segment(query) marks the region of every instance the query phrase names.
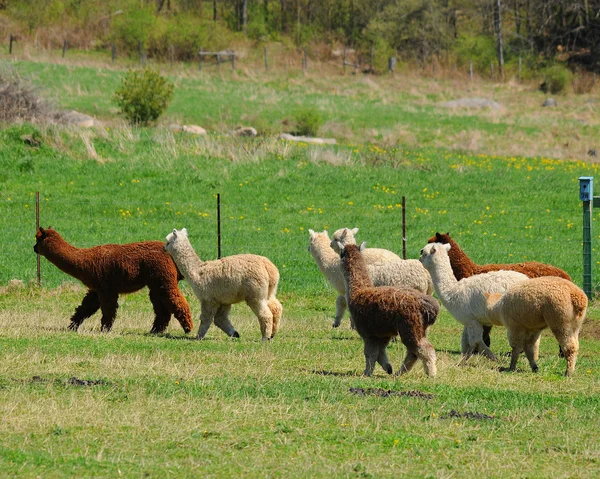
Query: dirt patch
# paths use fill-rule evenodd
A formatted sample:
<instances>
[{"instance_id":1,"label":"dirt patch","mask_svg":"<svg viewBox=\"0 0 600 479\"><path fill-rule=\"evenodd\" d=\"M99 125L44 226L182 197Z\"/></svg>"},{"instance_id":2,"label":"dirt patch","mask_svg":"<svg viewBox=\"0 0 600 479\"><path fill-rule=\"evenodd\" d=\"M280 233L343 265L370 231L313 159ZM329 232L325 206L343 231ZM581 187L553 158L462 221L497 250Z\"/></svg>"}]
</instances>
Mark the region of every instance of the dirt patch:
<instances>
[{"instance_id":1,"label":"dirt patch","mask_svg":"<svg viewBox=\"0 0 600 479\"><path fill-rule=\"evenodd\" d=\"M593 320L588 318L582 325L580 333L580 338L600 340L600 321Z\"/></svg>"},{"instance_id":2,"label":"dirt patch","mask_svg":"<svg viewBox=\"0 0 600 479\"><path fill-rule=\"evenodd\" d=\"M430 400L434 398L434 394L426 393L417 390L403 391L386 390L382 388L358 388L350 388L349 392L356 395L363 396L389 397L396 396L411 397Z\"/></svg>"},{"instance_id":3,"label":"dirt patch","mask_svg":"<svg viewBox=\"0 0 600 479\"><path fill-rule=\"evenodd\" d=\"M440 419L461 418L479 420L492 420L496 417L487 415L482 413L474 412L459 412L455 410L451 410L448 414L443 414L445 415L440 416Z\"/></svg>"},{"instance_id":4,"label":"dirt patch","mask_svg":"<svg viewBox=\"0 0 600 479\"><path fill-rule=\"evenodd\" d=\"M87 387L92 386L108 386L112 384L104 380L91 380L81 379L74 377L74 376L67 380L53 379L43 378L37 375L30 379L24 380L15 380L33 384L37 384L52 383L59 384L67 386L83 386Z\"/></svg>"}]
</instances>

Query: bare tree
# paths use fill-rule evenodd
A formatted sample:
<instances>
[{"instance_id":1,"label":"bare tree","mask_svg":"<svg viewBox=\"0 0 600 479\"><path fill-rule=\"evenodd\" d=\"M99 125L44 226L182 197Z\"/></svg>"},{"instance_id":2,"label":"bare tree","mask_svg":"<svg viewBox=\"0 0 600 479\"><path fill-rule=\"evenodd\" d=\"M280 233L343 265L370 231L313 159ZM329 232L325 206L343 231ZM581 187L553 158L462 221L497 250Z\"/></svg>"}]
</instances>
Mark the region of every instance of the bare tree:
<instances>
[{"instance_id":1,"label":"bare tree","mask_svg":"<svg viewBox=\"0 0 600 479\"><path fill-rule=\"evenodd\" d=\"M500 79L504 79L504 69L503 48L502 35L501 12L501 0L495 0L494 24L497 37L497 55L499 70Z\"/></svg>"}]
</instances>

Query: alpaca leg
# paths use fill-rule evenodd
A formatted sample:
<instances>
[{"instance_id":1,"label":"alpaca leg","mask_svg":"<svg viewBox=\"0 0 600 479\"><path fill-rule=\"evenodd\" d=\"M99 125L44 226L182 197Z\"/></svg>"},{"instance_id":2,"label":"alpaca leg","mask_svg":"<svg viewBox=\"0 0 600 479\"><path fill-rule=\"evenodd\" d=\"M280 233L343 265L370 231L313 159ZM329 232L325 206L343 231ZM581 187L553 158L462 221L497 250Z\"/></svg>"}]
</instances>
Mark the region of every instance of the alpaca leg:
<instances>
[{"instance_id":1,"label":"alpaca leg","mask_svg":"<svg viewBox=\"0 0 600 479\"><path fill-rule=\"evenodd\" d=\"M267 300L259 300L257 301L247 301L248 306L250 307L257 317L259 322L263 341L266 341L272 338L273 332L273 315L269 309Z\"/></svg>"},{"instance_id":2,"label":"alpaca leg","mask_svg":"<svg viewBox=\"0 0 600 479\"><path fill-rule=\"evenodd\" d=\"M524 348L525 353L528 360L531 368L534 373L538 372L539 368L536 362L539 355L539 344L541 336L541 330L539 331L528 332L525 339Z\"/></svg>"},{"instance_id":3,"label":"alpaca leg","mask_svg":"<svg viewBox=\"0 0 600 479\"><path fill-rule=\"evenodd\" d=\"M436 354L434 348L427 338L423 338L420 342L416 353L423 363L424 368L425 372L428 376L434 377L437 373L436 362Z\"/></svg>"},{"instance_id":4,"label":"alpaca leg","mask_svg":"<svg viewBox=\"0 0 600 479\"><path fill-rule=\"evenodd\" d=\"M461 353L463 357L463 360L467 360L472 354L473 349L475 348L470 348L469 343L469 337L468 333L467 326L465 326L462 333L461 340Z\"/></svg>"},{"instance_id":5,"label":"alpaca leg","mask_svg":"<svg viewBox=\"0 0 600 479\"><path fill-rule=\"evenodd\" d=\"M100 307L102 312L101 325L101 331L105 332L109 332L112 328L116 315L118 307L118 293L108 292L104 292L98 294L100 302Z\"/></svg>"},{"instance_id":6,"label":"alpaca leg","mask_svg":"<svg viewBox=\"0 0 600 479\"><path fill-rule=\"evenodd\" d=\"M347 307L345 295L338 295L336 299L336 313L333 325L334 328L336 328L340 325L344 315Z\"/></svg>"},{"instance_id":7,"label":"alpaca leg","mask_svg":"<svg viewBox=\"0 0 600 479\"><path fill-rule=\"evenodd\" d=\"M89 290L84 297L81 304L76 308L75 312L71 318L71 322L68 329L75 331L77 330L84 320L96 313L100 307L100 301L97 292Z\"/></svg>"},{"instance_id":8,"label":"alpaca leg","mask_svg":"<svg viewBox=\"0 0 600 479\"><path fill-rule=\"evenodd\" d=\"M171 314L173 314L180 324L187 335L193 328L193 323L191 311L188 303L185 297L181 293L177 286L176 286L165 294L161 296L161 301L166 308L169 315L165 329L167 325ZM155 332L153 327L153 332Z\"/></svg>"},{"instance_id":9,"label":"alpaca leg","mask_svg":"<svg viewBox=\"0 0 600 479\"><path fill-rule=\"evenodd\" d=\"M488 326L484 325L483 328L483 340L485 344L485 345L489 347L491 344L491 340L490 335L492 328L492 326Z\"/></svg>"},{"instance_id":10,"label":"alpaca leg","mask_svg":"<svg viewBox=\"0 0 600 479\"><path fill-rule=\"evenodd\" d=\"M214 324L218 327L223 331L230 337L239 338L240 336L231 323L229 319L229 314L231 309L231 305L221 305L215 314L214 319Z\"/></svg>"},{"instance_id":11,"label":"alpaca leg","mask_svg":"<svg viewBox=\"0 0 600 479\"><path fill-rule=\"evenodd\" d=\"M202 340L205 336L213 321L213 319L220 305L212 303L205 302L201 302L200 326L197 335L197 340Z\"/></svg>"},{"instance_id":12,"label":"alpaca leg","mask_svg":"<svg viewBox=\"0 0 600 479\"><path fill-rule=\"evenodd\" d=\"M578 331L575 333L561 332L559 333L552 330L559 343L564 353L564 356L567 362L567 368L565 374L566 376L570 376L574 371L577 359L579 347L578 335Z\"/></svg>"},{"instance_id":13,"label":"alpaca leg","mask_svg":"<svg viewBox=\"0 0 600 479\"><path fill-rule=\"evenodd\" d=\"M371 376L378 358L380 350L379 345L374 339L370 338L363 338L364 344L364 353L366 364L364 372L364 376Z\"/></svg>"},{"instance_id":14,"label":"alpaca leg","mask_svg":"<svg viewBox=\"0 0 600 479\"><path fill-rule=\"evenodd\" d=\"M153 306L154 311L155 315L155 319L150 333L161 333L165 331L168 326L169 321L171 315L169 310L164 303L164 299L162 294L156 290L150 288L149 294L150 300Z\"/></svg>"},{"instance_id":15,"label":"alpaca leg","mask_svg":"<svg viewBox=\"0 0 600 479\"><path fill-rule=\"evenodd\" d=\"M507 330L507 335L509 343L512 349L511 354L511 360L510 365L508 369L510 371L515 371L518 359L521 353L524 349L524 331L513 327L513 328Z\"/></svg>"},{"instance_id":16,"label":"alpaca leg","mask_svg":"<svg viewBox=\"0 0 600 479\"><path fill-rule=\"evenodd\" d=\"M496 357L483 341L483 326L479 322L475 320L471 320L466 326L468 337L468 341L469 345L479 349L482 354L491 360L495 361Z\"/></svg>"},{"instance_id":17,"label":"alpaca leg","mask_svg":"<svg viewBox=\"0 0 600 479\"><path fill-rule=\"evenodd\" d=\"M273 297L268 302L268 306L271 311L273 318L273 323L272 334L271 338L273 338L277 332L279 328L282 316L283 308L281 304L277 298Z\"/></svg>"},{"instance_id":18,"label":"alpaca leg","mask_svg":"<svg viewBox=\"0 0 600 479\"><path fill-rule=\"evenodd\" d=\"M418 360L418 356L416 352L416 348L407 348L407 352L402 365L397 373L398 377L410 371Z\"/></svg>"},{"instance_id":19,"label":"alpaca leg","mask_svg":"<svg viewBox=\"0 0 600 479\"><path fill-rule=\"evenodd\" d=\"M392 374L393 370L391 365L387 356L387 347L389 343L389 340L382 340L379 346L379 350L377 358L377 361L388 374Z\"/></svg>"}]
</instances>

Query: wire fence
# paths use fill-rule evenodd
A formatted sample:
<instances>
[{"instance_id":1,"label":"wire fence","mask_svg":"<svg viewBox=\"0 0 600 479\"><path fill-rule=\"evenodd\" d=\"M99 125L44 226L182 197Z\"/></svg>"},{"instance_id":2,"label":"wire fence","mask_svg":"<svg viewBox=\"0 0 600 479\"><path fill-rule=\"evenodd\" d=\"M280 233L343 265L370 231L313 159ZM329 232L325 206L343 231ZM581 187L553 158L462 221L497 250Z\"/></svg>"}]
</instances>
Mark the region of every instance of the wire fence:
<instances>
[{"instance_id":1,"label":"wire fence","mask_svg":"<svg viewBox=\"0 0 600 479\"><path fill-rule=\"evenodd\" d=\"M402 257L402 205L307 204L303 205L286 202L284 198L277 204L266 204L257 199L242 203L231 203L221 196L221 240L223 256L241 253L251 253L268 256L281 271L280 291L319 294L329 287L308 251L309 229L320 231L327 229L331 233L340 227L359 227L358 239L373 247L387 248ZM421 248L436 231L449 232L468 255L477 263L513 263L532 260L553 264L567 271L578 285L582 283L582 224L581 203L575 201L571 204L549 208L539 202L508 209L497 209L492 206L470 207L451 206L433 211L422 205L414 205L407 197L406 218L406 246L408 258L418 258ZM55 200L41 193L40 222L43 227L52 226L70 243L80 248L106 243L123 243L147 240L163 240L172 229L186 227L193 245L201 258L207 260L216 259L218 255L217 195L209 195L194 202L178 202L140 206L130 199L117 199L113 202ZM29 283L37 282L37 259L33 249L36 225L35 194L26 198L10 198L0 201L0 216L3 227L3 247L0 251L0 285L16 279ZM53 287L71 279L42 257L40 274L42 286ZM600 213L594 213L593 222L599 217Z\"/></svg>"}]
</instances>

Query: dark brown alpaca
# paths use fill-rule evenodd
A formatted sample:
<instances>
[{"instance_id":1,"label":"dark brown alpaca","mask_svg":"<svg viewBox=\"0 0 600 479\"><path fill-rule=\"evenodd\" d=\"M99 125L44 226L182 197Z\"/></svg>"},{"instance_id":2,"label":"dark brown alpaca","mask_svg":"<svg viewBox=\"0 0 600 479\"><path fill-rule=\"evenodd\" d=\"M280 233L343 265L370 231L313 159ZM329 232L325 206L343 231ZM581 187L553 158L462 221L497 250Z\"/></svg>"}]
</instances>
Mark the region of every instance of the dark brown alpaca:
<instances>
[{"instance_id":1,"label":"dark brown alpaca","mask_svg":"<svg viewBox=\"0 0 600 479\"><path fill-rule=\"evenodd\" d=\"M388 374L392 374L392 367L387 357L386 348L393 337L399 335L407 350L406 356L399 372L401 374L409 372L419 358L423 361L425 372L432 377L436 374L436 357L434 348L426 337L427 328L434 323L439 312L439 305L434 298L416 290L383 286L374 288L369 276L366 263L359 250L364 246L345 245L339 244L342 268L346 284L347 303L355 326L364 343L364 352L366 361L365 376L371 376L377 361Z\"/></svg>"},{"instance_id":2,"label":"dark brown alpaca","mask_svg":"<svg viewBox=\"0 0 600 479\"><path fill-rule=\"evenodd\" d=\"M178 280L183 279L171 257L163 249L165 243L158 241L150 241L120 245L116 244L107 244L85 249L76 248L68 243L53 229L39 228L36 234L35 252L45 257L62 271L81 281L89 290L82 302L71 318L70 330L77 330L84 320L92 315L100 309L102 313L102 331L111 331L116 315L119 294L135 292L148 285L150 298L154 308L155 318L151 333L162 333L167 327L172 313L177 318L186 333L192 329L193 323L190 308L185 298L178 289Z\"/></svg>"},{"instance_id":3,"label":"dark brown alpaca","mask_svg":"<svg viewBox=\"0 0 600 479\"><path fill-rule=\"evenodd\" d=\"M504 270L517 271L531 278L547 276L555 276L571 280L570 276L564 271L556 267L535 261L509 264L493 264L479 265L473 262L451 237L449 233L443 234L436 232L435 236L431 237L427 243L434 243L450 244L451 248L448 252L453 272L457 280L459 280L475 275L495 271ZM491 326L483 326L484 329L483 336L484 343L488 346L491 344L490 337Z\"/></svg>"}]
</instances>

